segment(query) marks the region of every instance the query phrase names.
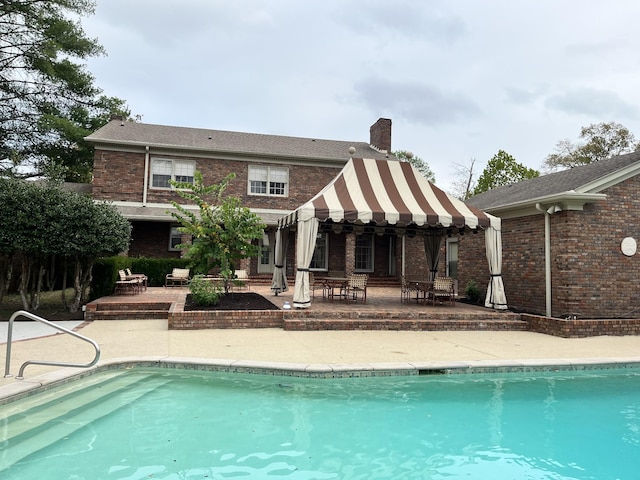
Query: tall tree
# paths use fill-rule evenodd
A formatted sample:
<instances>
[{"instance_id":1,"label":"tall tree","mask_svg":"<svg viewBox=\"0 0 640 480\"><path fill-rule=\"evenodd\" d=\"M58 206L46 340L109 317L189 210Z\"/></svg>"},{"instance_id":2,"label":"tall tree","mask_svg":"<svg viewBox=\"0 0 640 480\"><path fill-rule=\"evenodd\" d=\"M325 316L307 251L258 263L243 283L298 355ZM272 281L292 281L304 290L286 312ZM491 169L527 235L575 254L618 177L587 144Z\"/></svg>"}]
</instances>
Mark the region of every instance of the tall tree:
<instances>
[{"instance_id":1,"label":"tall tree","mask_svg":"<svg viewBox=\"0 0 640 480\"><path fill-rule=\"evenodd\" d=\"M546 170L553 171L588 164L614 156L632 152L640 147L640 143L636 141L634 135L624 126L615 122L592 124L586 127L582 127L579 136L583 141L578 143L574 143L567 139L562 140L557 143L555 148L556 152L547 156L543 165Z\"/></svg>"},{"instance_id":2,"label":"tall tree","mask_svg":"<svg viewBox=\"0 0 640 480\"><path fill-rule=\"evenodd\" d=\"M525 179L534 178L540 176L537 170L529 168L517 162L513 157L503 150L499 150L497 154L490 160L480 176L473 192L473 196L493 188L518 182Z\"/></svg>"},{"instance_id":3,"label":"tall tree","mask_svg":"<svg viewBox=\"0 0 640 480\"><path fill-rule=\"evenodd\" d=\"M413 165L425 178L433 183L437 182L436 181L435 176L433 172L426 161L419 157L415 155L411 152L403 150L399 150L391 153L401 161L405 161Z\"/></svg>"},{"instance_id":4,"label":"tall tree","mask_svg":"<svg viewBox=\"0 0 640 480\"><path fill-rule=\"evenodd\" d=\"M126 113L123 100L101 96L101 90L94 86L94 79L81 62L90 57L105 53L96 40L87 38L78 21L70 19L88 15L94 12L95 0L0 0L0 175L23 176L39 175L53 164L63 165L70 173L71 180L86 179L87 147L81 139L84 135L107 121L110 113ZM76 173L76 164L82 165Z\"/></svg>"}]
</instances>

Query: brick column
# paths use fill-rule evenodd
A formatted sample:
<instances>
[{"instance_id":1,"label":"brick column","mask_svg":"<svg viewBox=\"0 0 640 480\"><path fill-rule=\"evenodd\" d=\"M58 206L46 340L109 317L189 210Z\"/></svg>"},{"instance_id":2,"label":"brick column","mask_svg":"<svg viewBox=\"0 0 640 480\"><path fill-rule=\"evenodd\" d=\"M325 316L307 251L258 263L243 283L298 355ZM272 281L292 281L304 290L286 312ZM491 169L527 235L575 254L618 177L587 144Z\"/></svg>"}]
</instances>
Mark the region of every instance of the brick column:
<instances>
[{"instance_id":1,"label":"brick column","mask_svg":"<svg viewBox=\"0 0 640 480\"><path fill-rule=\"evenodd\" d=\"M345 245L345 272L347 276L353 274L355 270L355 254L356 236L354 232L349 232L351 233L346 234Z\"/></svg>"},{"instance_id":2,"label":"brick column","mask_svg":"<svg viewBox=\"0 0 640 480\"><path fill-rule=\"evenodd\" d=\"M184 245L191 245L192 243L192 236L189 234L181 234L181 238L180 243ZM187 250L188 249L182 249L180 252L180 258L184 258L186 254Z\"/></svg>"}]
</instances>

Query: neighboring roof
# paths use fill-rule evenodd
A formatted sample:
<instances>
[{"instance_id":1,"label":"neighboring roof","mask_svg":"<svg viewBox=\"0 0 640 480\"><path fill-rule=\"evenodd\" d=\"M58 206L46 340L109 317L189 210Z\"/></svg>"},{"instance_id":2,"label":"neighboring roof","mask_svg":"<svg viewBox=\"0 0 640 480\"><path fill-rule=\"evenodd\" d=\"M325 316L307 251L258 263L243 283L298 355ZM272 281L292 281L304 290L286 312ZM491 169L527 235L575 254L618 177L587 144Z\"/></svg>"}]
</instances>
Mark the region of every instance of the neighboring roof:
<instances>
[{"instance_id":1,"label":"neighboring roof","mask_svg":"<svg viewBox=\"0 0 640 480\"><path fill-rule=\"evenodd\" d=\"M209 129L170 126L147 124L128 121L113 120L84 139L96 145L116 145L142 148L146 146L180 150L198 151L211 153L242 154L252 156L269 156L346 161L349 156L349 147L355 147L356 155L382 159L392 157L391 153L381 152L372 147L368 143L317 139L225 131Z\"/></svg>"},{"instance_id":2,"label":"neighboring roof","mask_svg":"<svg viewBox=\"0 0 640 480\"><path fill-rule=\"evenodd\" d=\"M419 227L467 227L472 228L487 227L497 219L448 195L427 180L409 163L396 160L384 160L352 158L335 178L313 198L279 221L279 225L283 227L316 217L322 222L326 221L399 226L414 224Z\"/></svg>"},{"instance_id":3,"label":"neighboring roof","mask_svg":"<svg viewBox=\"0 0 640 480\"><path fill-rule=\"evenodd\" d=\"M523 181L509 185L495 188L470 198L466 203L481 209L490 211L511 206L538 202L545 199L567 196L590 198L610 186L638 173L640 169L640 152L635 152L630 154L618 156L612 158Z\"/></svg>"}]
</instances>

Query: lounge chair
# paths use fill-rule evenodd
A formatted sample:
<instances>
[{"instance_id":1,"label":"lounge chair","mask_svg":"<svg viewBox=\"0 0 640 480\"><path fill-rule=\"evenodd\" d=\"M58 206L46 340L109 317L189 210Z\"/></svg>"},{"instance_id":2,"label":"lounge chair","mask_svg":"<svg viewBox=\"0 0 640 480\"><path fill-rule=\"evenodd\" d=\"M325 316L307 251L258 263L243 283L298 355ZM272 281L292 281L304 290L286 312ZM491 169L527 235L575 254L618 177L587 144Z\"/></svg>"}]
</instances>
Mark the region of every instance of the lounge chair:
<instances>
[{"instance_id":1,"label":"lounge chair","mask_svg":"<svg viewBox=\"0 0 640 480\"><path fill-rule=\"evenodd\" d=\"M140 282L136 279L128 278L124 270L118 270L118 279L115 284L114 292L116 295L129 294L135 295L140 292L141 288Z\"/></svg>"},{"instance_id":2,"label":"lounge chair","mask_svg":"<svg viewBox=\"0 0 640 480\"><path fill-rule=\"evenodd\" d=\"M178 268L174 268L172 273L166 275L165 282L165 287L172 286L185 286L189 284L190 278L190 269Z\"/></svg>"}]
</instances>

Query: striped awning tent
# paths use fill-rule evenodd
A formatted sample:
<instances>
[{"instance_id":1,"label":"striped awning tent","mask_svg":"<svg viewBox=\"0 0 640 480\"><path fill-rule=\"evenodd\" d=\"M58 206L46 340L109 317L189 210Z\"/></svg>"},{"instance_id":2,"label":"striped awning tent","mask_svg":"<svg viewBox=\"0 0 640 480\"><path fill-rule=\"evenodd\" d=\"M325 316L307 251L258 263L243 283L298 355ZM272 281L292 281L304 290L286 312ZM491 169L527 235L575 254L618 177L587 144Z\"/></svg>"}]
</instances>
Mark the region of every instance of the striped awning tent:
<instances>
[{"instance_id":1,"label":"striped awning tent","mask_svg":"<svg viewBox=\"0 0 640 480\"><path fill-rule=\"evenodd\" d=\"M321 222L327 221L396 226L409 226L437 228L455 227L460 228L486 228L492 224L499 223L499 219L470 206L446 193L424 178L410 163L393 160L381 160L352 158L337 176L314 197L291 213L278 221L281 228L314 218Z\"/></svg>"},{"instance_id":2,"label":"striped awning tent","mask_svg":"<svg viewBox=\"0 0 640 480\"><path fill-rule=\"evenodd\" d=\"M491 234L485 235L491 278L485 304L493 308L506 309L506 298L500 272L501 264L500 219L479 210L446 193L427 180L409 163L396 160L383 160L351 158L335 178L310 200L278 221L279 230L295 226L297 230L296 250L297 256L297 269L294 296L294 307L303 308L310 306L308 272L319 224L329 222L358 225L391 227L395 229L412 228L427 230L437 235L444 235L446 229L454 227L459 231L463 229L484 229ZM285 290L276 279L282 277L277 264L272 289L276 292Z\"/></svg>"}]
</instances>

